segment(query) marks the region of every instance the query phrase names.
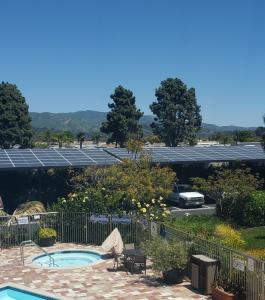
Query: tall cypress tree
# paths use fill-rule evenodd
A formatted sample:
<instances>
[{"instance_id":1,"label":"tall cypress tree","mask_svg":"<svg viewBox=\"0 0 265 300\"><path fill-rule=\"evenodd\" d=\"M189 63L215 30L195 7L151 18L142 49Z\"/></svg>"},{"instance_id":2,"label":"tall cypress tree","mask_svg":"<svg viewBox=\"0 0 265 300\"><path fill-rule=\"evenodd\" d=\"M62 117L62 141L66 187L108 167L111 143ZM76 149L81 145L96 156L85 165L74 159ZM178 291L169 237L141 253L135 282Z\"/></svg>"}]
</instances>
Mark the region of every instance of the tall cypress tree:
<instances>
[{"instance_id":1,"label":"tall cypress tree","mask_svg":"<svg viewBox=\"0 0 265 300\"><path fill-rule=\"evenodd\" d=\"M0 147L8 149L12 147L17 144L22 148L28 147L31 145L32 137L32 132L31 121L28 110L28 106L25 99L21 93L15 85L5 82L0 83Z\"/></svg>"},{"instance_id":2,"label":"tall cypress tree","mask_svg":"<svg viewBox=\"0 0 265 300\"><path fill-rule=\"evenodd\" d=\"M182 142L188 143L193 146L196 142L196 136L201 127L202 119L200 113L200 106L197 105L197 102L194 88L188 89L186 85L178 78L169 78L166 80L162 81L160 87L156 91L155 96L157 97L157 101L152 103L150 106L151 111L156 115L155 120L151 125L153 129L154 134L158 135L167 146L173 147L178 145Z\"/></svg>"},{"instance_id":3,"label":"tall cypress tree","mask_svg":"<svg viewBox=\"0 0 265 300\"><path fill-rule=\"evenodd\" d=\"M142 128L139 124L139 120L143 114L135 105L135 98L133 95L132 91L128 90L121 86L118 86L110 97L113 101L113 103L109 103L108 106L110 108L110 112L107 115L107 121L102 123L101 131L109 135L108 142L113 142L120 145L123 148L130 135L137 136L137 137L142 136Z\"/></svg>"}]
</instances>

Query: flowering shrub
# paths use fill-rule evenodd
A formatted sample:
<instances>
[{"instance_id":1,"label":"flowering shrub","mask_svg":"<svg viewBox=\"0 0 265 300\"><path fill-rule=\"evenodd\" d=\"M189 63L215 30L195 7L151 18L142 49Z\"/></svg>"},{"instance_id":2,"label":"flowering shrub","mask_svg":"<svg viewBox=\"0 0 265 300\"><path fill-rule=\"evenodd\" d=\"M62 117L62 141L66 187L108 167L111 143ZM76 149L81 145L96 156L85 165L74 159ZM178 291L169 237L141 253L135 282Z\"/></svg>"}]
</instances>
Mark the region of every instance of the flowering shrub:
<instances>
[{"instance_id":1,"label":"flowering shrub","mask_svg":"<svg viewBox=\"0 0 265 300\"><path fill-rule=\"evenodd\" d=\"M175 178L175 173L170 169L166 167L155 166L151 165L149 159L143 158L138 161L127 160L122 164L111 166L107 168L88 168L73 178L72 183L75 187L75 192L70 194L65 198L60 198L56 204L51 209L60 211L85 212L112 213L126 213L133 211L150 218L152 220L160 220L166 217L170 213L166 207L165 200L171 191Z\"/></svg>"},{"instance_id":2,"label":"flowering shrub","mask_svg":"<svg viewBox=\"0 0 265 300\"><path fill-rule=\"evenodd\" d=\"M265 261L265 248L256 248L258 249L253 249L248 251L247 254L251 256L253 256Z\"/></svg>"},{"instance_id":3,"label":"flowering shrub","mask_svg":"<svg viewBox=\"0 0 265 300\"><path fill-rule=\"evenodd\" d=\"M219 240L224 246L235 249L241 248L245 245L245 241L242 239L241 234L240 232L232 228L231 226L223 224L219 224L221 225L217 225L215 229L214 236L219 239Z\"/></svg>"}]
</instances>

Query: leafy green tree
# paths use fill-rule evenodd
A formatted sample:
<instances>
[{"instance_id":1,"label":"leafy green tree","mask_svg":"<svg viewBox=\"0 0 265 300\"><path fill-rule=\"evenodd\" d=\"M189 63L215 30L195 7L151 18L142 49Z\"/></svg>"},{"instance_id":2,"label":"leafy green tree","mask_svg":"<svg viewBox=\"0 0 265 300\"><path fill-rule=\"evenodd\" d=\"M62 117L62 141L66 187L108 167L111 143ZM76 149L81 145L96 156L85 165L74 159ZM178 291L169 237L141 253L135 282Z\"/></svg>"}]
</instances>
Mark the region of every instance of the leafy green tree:
<instances>
[{"instance_id":1,"label":"leafy green tree","mask_svg":"<svg viewBox=\"0 0 265 300\"><path fill-rule=\"evenodd\" d=\"M200 114L200 106L197 105L197 102L194 88L188 89L186 85L178 78L169 78L166 80L162 81L160 87L156 90L155 94L157 101L152 103L150 106L151 111L156 115L155 120L151 125L153 129L153 133L159 136L165 142L166 146L174 147L183 142L193 145L195 144L197 134L201 127L202 118Z\"/></svg>"},{"instance_id":2,"label":"leafy green tree","mask_svg":"<svg viewBox=\"0 0 265 300\"><path fill-rule=\"evenodd\" d=\"M265 127L260 127L262 126L258 127L257 127L255 131L256 136L258 137L262 137L265 132Z\"/></svg>"},{"instance_id":3,"label":"leafy green tree","mask_svg":"<svg viewBox=\"0 0 265 300\"><path fill-rule=\"evenodd\" d=\"M113 142L123 148L129 137L129 134L134 134L141 138L142 134L142 128L139 124L139 120L143 114L135 105L135 98L132 91L128 90L121 86L118 86L115 91L110 97L113 101L113 103L109 103L108 106L111 110L107 115L107 121L102 123L101 131L109 135L108 142L112 143Z\"/></svg>"},{"instance_id":4,"label":"leafy green tree","mask_svg":"<svg viewBox=\"0 0 265 300\"><path fill-rule=\"evenodd\" d=\"M243 215L246 203L247 203L253 192L255 192L258 188L262 186L263 182L258 175L251 174L250 169L234 169L236 170L228 169L223 169L215 172L215 174L208 177L208 179L200 178L193 178L194 189L200 190L208 195L212 198L216 200L216 205L217 215L221 217L235 222L239 224L243 221Z\"/></svg>"},{"instance_id":5,"label":"leafy green tree","mask_svg":"<svg viewBox=\"0 0 265 300\"><path fill-rule=\"evenodd\" d=\"M20 145L21 148L25 148L31 146L32 138L33 134L31 125L31 121L28 110L28 106L25 99L21 93L15 85L5 82L0 83L0 148L11 148L16 144Z\"/></svg>"},{"instance_id":6,"label":"leafy green tree","mask_svg":"<svg viewBox=\"0 0 265 300\"><path fill-rule=\"evenodd\" d=\"M144 145L143 141L137 139L132 137L133 138L130 138L127 142L127 148L128 152L131 152L133 154L135 159L136 159L138 153L140 153L143 148Z\"/></svg>"},{"instance_id":7,"label":"leafy green tree","mask_svg":"<svg viewBox=\"0 0 265 300\"><path fill-rule=\"evenodd\" d=\"M82 149L83 143L85 140L85 133L83 132L78 132L76 136L77 140L78 141L80 145L80 149Z\"/></svg>"},{"instance_id":8,"label":"leafy green tree","mask_svg":"<svg viewBox=\"0 0 265 300\"><path fill-rule=\"evenodd\" d=\"M250 130L242 130L238 131L234 131L236 132L234 134L236 142L248 142L253 140L254 136L254 132Z\"/></svg>"},{"instance_id":9,"label":"leafy green tree","mask_svg":"<svg viewBox=\"0 0 265 300\"><path fill-rule=\"evenodd\" d=\"M69 144L74 141L74 137L72 133L69 131L60 131L62 132L57 132L53 134L52 141L55 142L59 144L59 148L62 148L63 146L63 144Z\"/></svg>"},{"instance_id":10,"label":"leafy green tree","mask_svg":"<svg viewBox=\"0 0 265 300\"><path fill-rule=\"evenodd\" d=\"M96 131L94 131L91 136L91 139L93 142L94 143L97 145L98 145L100 140L101 136L100 132Z\"/></svg>"}]
</instances>

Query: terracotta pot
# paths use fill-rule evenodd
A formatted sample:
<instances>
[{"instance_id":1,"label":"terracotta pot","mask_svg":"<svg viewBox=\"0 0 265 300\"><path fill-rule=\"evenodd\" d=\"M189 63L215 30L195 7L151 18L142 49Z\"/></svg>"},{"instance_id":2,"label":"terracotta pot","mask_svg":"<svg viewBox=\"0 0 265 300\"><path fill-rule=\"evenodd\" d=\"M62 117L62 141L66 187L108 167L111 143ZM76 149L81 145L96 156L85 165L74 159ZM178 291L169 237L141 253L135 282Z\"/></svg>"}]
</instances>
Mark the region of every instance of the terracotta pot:
<instances>
[{"instance_id":1,"label":"terracotta pot","mask_svg":"<svg viewBox=\"0 0 265 300\"><path fill-rule=\"evenodd\" d=\"M215 287L214 289L213 287L212 294L212 299L215 300L235 300L237 299L236 295L226 292L223 290L217 287Z\"/></svg>"},{"instance_id":2,"label":"terracotta pot","mask_svg":"<svg viewBox=\"0 0 265 300\"><path fill-rule=\"evenodd\" d=\"M40 241L39 242L40 246L45 247L53 246L56 240L56 238L54 237L51 237L47 238L40 238Z\"/></svg>"}]
</instances>

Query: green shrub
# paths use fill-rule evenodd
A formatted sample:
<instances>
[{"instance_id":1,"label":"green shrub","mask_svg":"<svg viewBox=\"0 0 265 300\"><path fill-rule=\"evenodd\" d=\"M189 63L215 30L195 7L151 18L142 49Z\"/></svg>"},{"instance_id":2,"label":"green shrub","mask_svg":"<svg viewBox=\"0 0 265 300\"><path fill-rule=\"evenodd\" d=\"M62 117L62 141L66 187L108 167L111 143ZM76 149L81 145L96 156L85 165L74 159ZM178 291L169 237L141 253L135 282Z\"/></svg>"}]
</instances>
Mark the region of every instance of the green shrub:
<instances>
[{"instance_id":1,"label":"green shrub","mask_svg":"<svg viewBox=\"0 0 265 300\"><path fill-rule=\"evenodd\" d=\"M55 230L51 228L41 228L39 231L39 238L56 238L57 234Z\"/></svg>"},{"instance_id":2,"label":"green shrub","mask_svg":"<svg viewBox=\"0 0 265 300\"><path fill-rule=\"evenodd\" d=\"M207 215L209 216L198 216L190 215L182 218L178 218L173 220L169 222L168 223L169 226L183 231L191 233L198 237L207 239L211 237L214 233L214 232L216 225L220 224L223 222L215 216Z\"/></svg>"},{"instance_id":3,"label":"green shrub","mask_svg":"<svg viewBox=\"0 0 265 300\"><path fill-rule=\"evenodd\" d=\"M247 202L244 211L244 224L250 226L264 226L265 222L265 191L257 191L252 194L250 198Z\"/></svg>"},{"instance_id":4,"label":"green shrub","mask_svg":"<svg viewBox=\"0 0 265 300\"><path fill-rule=\"evenodd\" d=\"M177 241L173 241L169 242L157 237L157 238L143 242L140 246L144 253L151 258L153 264L152 266L154 270L158 271L165 272L178 269L185 269L187 265L188 256L185 247L183 243Z\"/></svg>"}]
</instances>

